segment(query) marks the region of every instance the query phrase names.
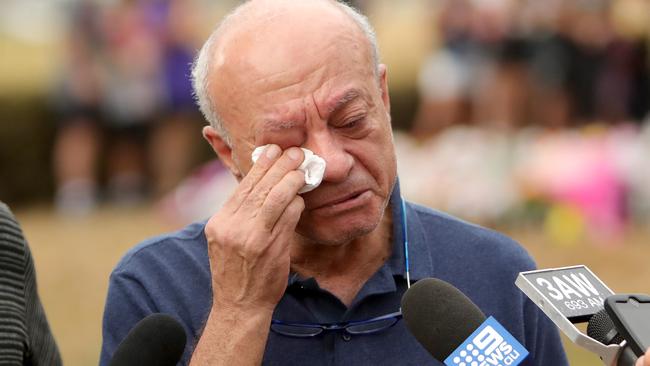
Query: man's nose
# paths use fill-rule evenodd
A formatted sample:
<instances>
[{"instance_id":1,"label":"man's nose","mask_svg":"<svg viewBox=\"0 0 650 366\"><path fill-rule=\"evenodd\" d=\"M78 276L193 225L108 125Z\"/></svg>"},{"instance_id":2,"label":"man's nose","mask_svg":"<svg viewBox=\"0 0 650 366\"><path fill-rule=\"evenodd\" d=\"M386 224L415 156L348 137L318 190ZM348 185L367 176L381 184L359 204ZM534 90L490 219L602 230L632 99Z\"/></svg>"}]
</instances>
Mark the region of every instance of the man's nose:
<instances>
[{"instance_id":1,"label":"man's nose","mask_svg":"<svg viewBox=\"0 0 650 366\"><path fill-rule=\"evenodd\" d=\"M331 182L335 183L344 181L349 175L354 162L354 158L344 148L341 143L331 136L330 131L322 131L308 140L303 146L324 159L326 163L326 167L323 179L323 181Z\"/></svg>"}]
</instances>

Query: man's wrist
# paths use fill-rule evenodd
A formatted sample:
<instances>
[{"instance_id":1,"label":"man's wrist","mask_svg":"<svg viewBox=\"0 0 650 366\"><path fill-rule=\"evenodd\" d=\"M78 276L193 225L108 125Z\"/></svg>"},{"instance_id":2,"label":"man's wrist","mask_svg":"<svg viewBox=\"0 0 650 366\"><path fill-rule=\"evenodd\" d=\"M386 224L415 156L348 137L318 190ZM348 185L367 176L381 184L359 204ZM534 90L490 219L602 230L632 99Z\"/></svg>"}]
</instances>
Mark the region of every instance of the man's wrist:
<instances>
[{"instance_id":1,"label":"man's wrist","mask_svg":"<svg viewBox=\"0 0 650 366\"><path fill-rule=\"evenodd\" d=\"M225 306L221 304L214 304L212 308L208 319L208 323L216 323L221 324L220 328L224 327L243 330L248 329L259 329L268 332L274 310L265 307L261 307Z\"/></svg>"},{"instance_id":2,"label":"man's wrist","mask_svg":"<svg viewBox=\"0 0 650 366\"><path fill-rule=\"evenodd\" d=\"M273 312L262 309L247 309L234 307L219 307L214 303L202 334L192 356L191 365L259 365L262 359L270 327L271 318Z\"/></svg>"}]
</instances>

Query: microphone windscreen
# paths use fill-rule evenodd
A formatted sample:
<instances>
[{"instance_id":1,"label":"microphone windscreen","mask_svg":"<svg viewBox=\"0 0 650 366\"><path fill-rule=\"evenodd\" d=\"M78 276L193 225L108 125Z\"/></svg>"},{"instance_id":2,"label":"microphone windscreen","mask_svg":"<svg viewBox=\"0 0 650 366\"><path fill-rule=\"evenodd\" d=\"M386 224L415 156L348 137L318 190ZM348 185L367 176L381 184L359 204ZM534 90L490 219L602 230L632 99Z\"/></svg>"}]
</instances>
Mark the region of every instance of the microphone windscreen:
<instances>
[{"instance_id":1,"label":"microphone windscreen","mask_svg":"<svg viewBox=\"0 0 650 366\"><path fill-rule=\"evenodd\" d=\"M433 357L442 362L457 348L484 322L486 318L482 311L466 296L451 284L439 279L428 278L419 281L406 291L402 298L401 303L403 318L408 329Z\"/></svg>"},{"instance_id":2,"label":"microphone windscreen","mask_svg":"<svg viewBox=\"0 0 650 366\"><path fill-rule=\"evenodd\" d=\"M137 365L160 366L172 366L177 364L183 353L186 342L186 335L182 326L173 318L164 314L152 314L138 322L119 345L111 361L110 366L133 366Z\"/></svg>"},{"instance_id":3,"label":"microphone windscreen","mask_svg":"<svg viewBox=\"0 0 650 366\"><path fill-rule=\"evenodd\" d=\"M597 341L605 345L621 344L623 342L624 338L618 331L614 323L609 316L605 309L602 309L592 316L589 320L587 328L587 335ZM616 362L617 365L635 365L638 358L630 346L625 346L619 351L618 358Z\"/></svg>"},{"instance_id":4,"label":"microphone windscreen","mask_svg":"<svg viewBox=\"0 0 650 366\"><path fill-rule=\"evenodd\" d=\"M592 316L589 320L587 328L587 335L592 338L606 345L615 344L619 344L623 341L623 337L618 332L613 322L604 308L597 313Z\"/></svg>"}]
</instances>

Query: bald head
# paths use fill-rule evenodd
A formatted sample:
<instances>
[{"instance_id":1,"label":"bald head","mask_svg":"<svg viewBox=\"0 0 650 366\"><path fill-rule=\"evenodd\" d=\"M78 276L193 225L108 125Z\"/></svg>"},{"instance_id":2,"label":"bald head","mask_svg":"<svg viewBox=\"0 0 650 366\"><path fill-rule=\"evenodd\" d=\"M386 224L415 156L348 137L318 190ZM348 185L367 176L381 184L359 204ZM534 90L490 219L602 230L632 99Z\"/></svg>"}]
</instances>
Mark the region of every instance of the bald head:
<instances>
[{"instance_id":1,"label":"bald head","mask_svg":"<svg viewBox=\"0 0 650 366\"><path fill-rule=\"evenodd\" d=\"M377 76L379 61L376 38L367 18L345 4L332 0L252 0L241 5L224 18L203 46L193 66L192 75L195 97L204 116L227 143L232 143L223 120L228 118L223 115L221 105L227 104L232 108L234 102L228 99L230 88L245 86L274 74L282 73L290 65L297 68L307 55L317 58L320 50L337 45L347 47L350 52L362 53L363 62L368 71ZM239 109L247 106L238 103Z\"/></svg>"}]
</instances>

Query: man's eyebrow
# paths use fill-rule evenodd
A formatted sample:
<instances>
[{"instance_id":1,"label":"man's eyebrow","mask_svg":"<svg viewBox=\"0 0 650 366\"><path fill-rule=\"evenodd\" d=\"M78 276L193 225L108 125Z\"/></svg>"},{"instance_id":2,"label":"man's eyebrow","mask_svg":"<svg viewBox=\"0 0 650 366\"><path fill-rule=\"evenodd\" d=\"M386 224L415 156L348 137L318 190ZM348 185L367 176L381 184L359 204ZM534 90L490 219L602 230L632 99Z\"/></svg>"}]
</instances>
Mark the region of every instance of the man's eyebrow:
<instances>
[{"instance_id":1,"label":"man's eyebrow","mask_svg":"<svg viewBox=\"0 0 650 366\"><path fill-rule=\"evenodd\" d=\"M329 105L327 109L330 114L335 112L350 102L357 98L362 94L356 89L350 89L344 93L337 99L336 99Z\"/></svg>"},{"instance_id":2,"label":"man's eyebrow","mask_svg":"<svg viewBox=\"0 0 650 366\"><path fill-rule=\"evenodd\" d=\"M293 128L302 124L300 122L289 120L284 121L271 119L265 119L257 130L259 133L270 132L275 132ZM354 88L346 91L338 97L329 102L328 105L327 111L331 114L335 112L362 95L358 89Z\"/></svg>"},{"instance_id":3,"label":"man's eyebrow","mask_svg":"<svg viewBox=\"0 0 650 366\"><path fill-rule=\"evenodd\" d=\"M268 119L263 122L261 127L257 130L260 132L274 132L289 129L296 127L300 123L293 121L278 121L276 120Z\"/></svg>"}]
</instances>

